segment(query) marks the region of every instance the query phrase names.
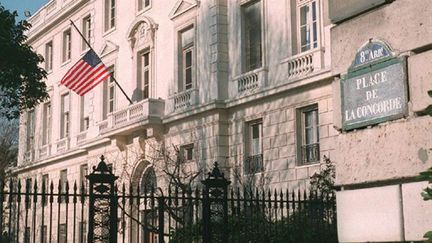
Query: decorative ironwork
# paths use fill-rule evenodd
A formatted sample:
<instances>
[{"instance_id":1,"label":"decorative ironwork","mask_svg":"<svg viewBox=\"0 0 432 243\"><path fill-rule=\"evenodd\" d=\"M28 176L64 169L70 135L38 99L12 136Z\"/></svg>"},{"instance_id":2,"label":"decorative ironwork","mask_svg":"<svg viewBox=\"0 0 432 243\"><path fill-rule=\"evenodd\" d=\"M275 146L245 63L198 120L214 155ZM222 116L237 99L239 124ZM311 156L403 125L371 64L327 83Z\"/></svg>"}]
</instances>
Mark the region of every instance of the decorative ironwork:
<instances>
[{"instance_id":1,"label":"decorative ironwork","mask_svg":"<svg viewBox=\"0 0 432 243\"><path fill-rule=\"evenodd\" d=\"M224 178L224 173L221 172L216 161L212 171L208 173L208 176L206 180L202 181L204 185L203 198L203 242L214 242L214 239L221 239L223 243L228 241L228 237L226 228L228 215L227 194L228 188L227 188L230 183L231 182Z\"/></svg>"},{"instance_id":2,"label":"decorative ironwork","mask_svg":"<svg viewBox=\"0 0 432 243\"><path fill-rule=\"evenodd\" d=\"M302 164L306 164L313 163L319 161L320 155L319 143L315 143L313 144L303 145L301 148Z\"/></svg>"},{"instance_id":3,"label":"decorative ironwork","mask_svg":"<svg viewBox=\"0 0 432 243\"><path fill-rule=\"evenodd\" d=\"M258 155L249 156L246 158L244 168L245 166L245 173L248 174L252 174L262 172L264 171L263 159L263 155L262 154L258 154Z\"/></svg>"},{"instance_id":4,"label":"decorative ironwork","mask_svg":"<svg viewBox=\"0 0 432 243\"><path fill-rule=\"evenodd\" d=\"M98 165L93 167L93 171L90 175L86 176L89 181L90 190L89 193L90 198L89 211L89 223L88 242L104 242L117 243L117 212L118 202L115 196L114 183L118 177L113 174L111 170L104 161L104 157L103 154L100 158L101 160Z\"/></svg>"}]
</instances>

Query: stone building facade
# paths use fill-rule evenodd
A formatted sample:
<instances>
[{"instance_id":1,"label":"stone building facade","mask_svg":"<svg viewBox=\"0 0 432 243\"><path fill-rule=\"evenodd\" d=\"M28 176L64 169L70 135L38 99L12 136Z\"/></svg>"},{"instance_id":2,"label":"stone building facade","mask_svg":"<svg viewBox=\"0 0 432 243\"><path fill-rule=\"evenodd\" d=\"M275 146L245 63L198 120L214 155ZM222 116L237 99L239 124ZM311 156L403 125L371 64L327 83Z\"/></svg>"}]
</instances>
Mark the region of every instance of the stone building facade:
<instances>
[{"instance_id":1,"label":"stone building facade","mask_svg":"<svg viewBox=\"0 0 432 243\"><path fill-rule=\"evenodd\" d=\"M330 2L330 17L335 25L331 30L332 66L332 73L339 76L334 82L334 125L342 131L337 137L333 159L337 161L336 184L341 188L337 193L338 221L339 240L343 242L406 242L421 240L424 234L432 228L430 202L422 200L420 193L428 182L420 182L417 177L419 173L432 166L431 155L432 142L430 131L432 118L424 112L431 102L428 92L431 88L431 72L430 63L432 37L430 1L409 1L405 0L387 1L355 1L335 0ZM373 42L378 39L389 46L393 60L401 60L403 75L399 78L393 75L397 72L393 71L381 63L383 70L387 70L387 76L392 85L405 84L404 92L408 93L407 109L400 118L387 118L375 124L344 131L342 122L344 114L341 103L349 99L339 92L345 76L349 74L357 53L365 43Z\"/></svg>"},{"instance_id":2,"label":"stone building facade","mask_svg":"<svg viewBox=\"0 0 432 243\"><path fill-rule=\"evenodd\" d=\"M321 158L325 155L337 164L339 237L343 242L419 240L427 222L420 220L421 207L425 207L417 193L426 184L413 182L418 172L430 167L428 128L432 120L421 112L430 104L427 92L429 46L431 42L427 0L413 6L409 0L384 1L310 0L157 0L51 0L29 19L33 26L28 33L28 41L45 59L49 100L21 117L19 161L13 172L22 179L61 181L81 181L103 154L121 180L143 185L151 184L163 187L168 182L162 168L167 162L158 155L162 151L171 151L170 158L182 157L181 167L188 171L202 171L200 179L216 160L236 187L251 178L265 188L294 190L307 188L309 177L320 169ZM342 130L340 83L353 61L357 51L370 39L379 39L388 43L395 55L407 58L409 91L408 114L402 118L349 131ZM59 83L63 76L89 49L68 20L73 20L133 103L129 103L113 79L108 79L81 98ZM377 218L380 225L394 225L385 230L369 222ZM388 209L388 215L379 215L383 208ZM388 202L388 205L377 206L376 202Z\"/></svg>"}]
</instances>

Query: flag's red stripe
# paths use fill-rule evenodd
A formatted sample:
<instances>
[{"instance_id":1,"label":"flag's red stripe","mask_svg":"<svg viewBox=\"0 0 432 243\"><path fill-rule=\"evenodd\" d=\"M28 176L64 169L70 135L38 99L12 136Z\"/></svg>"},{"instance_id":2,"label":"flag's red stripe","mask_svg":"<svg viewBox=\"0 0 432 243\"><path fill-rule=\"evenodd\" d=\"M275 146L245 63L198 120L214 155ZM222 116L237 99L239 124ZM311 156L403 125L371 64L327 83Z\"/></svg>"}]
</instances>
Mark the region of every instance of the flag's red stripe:
<instances>
[{"instance_id":1,"label":"flag's red stripe","mask_svg":"<svg viewBox=\"0 0 432 243\"><path fill-rule=\"evenodd\" d=\"M96 75L100 72L103 71L104 65L100 64L102 65L97 66L91 70L83 77L77 82L76 81L76 85L74 85L73 89L77 90L81 89L82 86L85 85L93 80L95 75Z\"/></svg>"},{"instance_id":2,"label":"flag's red stripe","mask_svg":"<svg viewBox=\"0 0 432 243\"><path fill-rule=\"evenodd\" d=\"M86 87L92 86L93 83L97 83L101 82L98 80L102 77L106 76L106 74L110 75L109 74L107 70L103 65L101 68L90 77L88 82L84 83L83 84L80 88L77 88L77 93L81 93L84 90L88 88Z\"/></svg>"},{"instance_id":3,"label":"flag's red stripe","mask_svg":"<svg viewBox=\"0 0 432 243\"><path fill-rule=\"evenodd\" d=\"M78 66L79 68L84 62L85 64L84 60L81 60L78 62L66 73L61 82L62 84L66 83L66 81L74 75L74 72Z\"/></svg>"},{"instance_id":4,"label":"flag's red stripe","mask_svg":"<svg viewBox=\"0 0 432 243\"><path fill-rule=\"evenodd\" d=\"M108 78L110 77L110 73L105 73L105 75L100 77L99 80L99 81L94 82L93 85L90 86L86 89L85 89L79 93L78 94L82 96L84 95L100 83L104 81Z\"/></svg>"},{"instance_id":5,"label":"flag's red stripe","mask_svg":"<svg viewBox=\"0 0 432 243\"><path fill-rule=\"evenodd\" d=\"M89 76L89 73L91 73L93 69L93 67L92 67L86 63L85 66L86 66L78 75L73 81L73 82L70 83L68 87L71 89L73 89L82 82Z\"/></svg>"},{"instance_id":6,"label":"flag's red stripe","mask_svg":"<svg viewBox=\"0 0 432 243\"><path fill-rule=\"evenodd\" d=\"M83 62L83 63L76 67L77 68L73 70L73 75L71 75L65 83L65 85L69 87L69 86L73 85L73 83L77 81L77 78L91 68L92 67L85 62Z\"/></svg>"}]
</instances>

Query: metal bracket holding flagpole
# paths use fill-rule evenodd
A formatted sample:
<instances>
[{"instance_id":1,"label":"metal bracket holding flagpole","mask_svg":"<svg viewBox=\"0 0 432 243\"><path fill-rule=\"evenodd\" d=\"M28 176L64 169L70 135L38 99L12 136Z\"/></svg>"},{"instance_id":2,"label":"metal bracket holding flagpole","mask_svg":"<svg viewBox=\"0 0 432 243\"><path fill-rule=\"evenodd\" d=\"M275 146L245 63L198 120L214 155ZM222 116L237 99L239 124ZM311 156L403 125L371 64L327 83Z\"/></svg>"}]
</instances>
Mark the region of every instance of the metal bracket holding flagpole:
<instances>
[{"instance_id":1,"label":"metal bracket holding flagpole","mask_svg":"<svg viewBox=\"0 0 432 243\"><path fill-rule=\"evenodd\" d=\"M85 42L90 49L95 53L97 52L92 48L92 47L88 41L83 35L80 31L76 26L72 20L70 20L70 21L73 26L77 31ZM115 83L119 88L123 94L127 99L130 103L132 106L133 102L132 101L119 84L115 78L112 74L113 73L110 73L110 77L112 78ZM102 60L101 59L102 64L106 65L102 62Z\"/></svg>"}]
</instances>

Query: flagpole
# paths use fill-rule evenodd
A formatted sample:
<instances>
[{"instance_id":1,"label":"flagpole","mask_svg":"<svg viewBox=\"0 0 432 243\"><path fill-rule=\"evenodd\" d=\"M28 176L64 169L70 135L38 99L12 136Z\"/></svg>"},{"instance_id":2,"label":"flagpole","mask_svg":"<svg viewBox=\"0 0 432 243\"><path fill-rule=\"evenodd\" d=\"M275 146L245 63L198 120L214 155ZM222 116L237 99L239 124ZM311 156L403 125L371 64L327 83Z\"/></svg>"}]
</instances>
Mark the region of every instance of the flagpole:
<instances>
[{"instance_id":1,"label":"flagpole","mask_svg":"<svg viewBox=\"0 0 432 243\"><path fill-rule=\"evenodd\" d=\"M73 26L77 31L82 38L90 49L94 52L96 53L96 52L92 47L88 41L83 35L80 31L76 26L72 20L70 20L70 21ZM115 78L112 74L113 73L110 73L110 77L112 78L115 83L119 88L123 94L127 99L130 103L132 106L133 102L132 101L127 95L123 89L119 84ZM103 65L103 61L101 59L101 61Z\"/></svg>"}]
</instances>

